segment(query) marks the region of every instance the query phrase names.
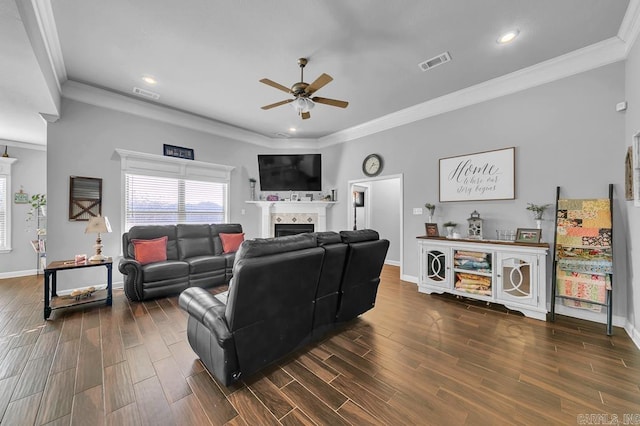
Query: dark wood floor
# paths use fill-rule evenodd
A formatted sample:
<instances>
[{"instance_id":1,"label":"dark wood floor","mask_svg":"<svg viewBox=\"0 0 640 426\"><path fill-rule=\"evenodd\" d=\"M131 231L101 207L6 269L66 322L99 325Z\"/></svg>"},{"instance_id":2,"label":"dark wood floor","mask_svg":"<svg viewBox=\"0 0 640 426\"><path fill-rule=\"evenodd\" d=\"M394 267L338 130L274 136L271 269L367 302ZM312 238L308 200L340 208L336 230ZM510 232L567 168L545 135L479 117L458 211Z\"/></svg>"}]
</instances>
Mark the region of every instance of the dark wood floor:
<instances>
[{"instance_id":1,"label":"dark wood floor","mask_svg":"<svg viewBox=\"0 0 640 426\"><path fill-rule=\"evenodd\" d=\"M396 267L386 267L375 308L327 339L297 352L259 375L227 389L208 376L186 341L186 316L177 306L177 297L142 303L129 303L121 291L116 291L113 308L95 305L84 309L54 311L51 321L43 322L41 276L0 280L0 417L2 424L168 425L359 424L575 424L601 413L600 421L614 418L640 420L640 352L622 329L616 328L612 337L607 337L603 325L562 317L554 325L444 297L418 294L415 285L400 281Z\"/></svg>"}]
</instances>

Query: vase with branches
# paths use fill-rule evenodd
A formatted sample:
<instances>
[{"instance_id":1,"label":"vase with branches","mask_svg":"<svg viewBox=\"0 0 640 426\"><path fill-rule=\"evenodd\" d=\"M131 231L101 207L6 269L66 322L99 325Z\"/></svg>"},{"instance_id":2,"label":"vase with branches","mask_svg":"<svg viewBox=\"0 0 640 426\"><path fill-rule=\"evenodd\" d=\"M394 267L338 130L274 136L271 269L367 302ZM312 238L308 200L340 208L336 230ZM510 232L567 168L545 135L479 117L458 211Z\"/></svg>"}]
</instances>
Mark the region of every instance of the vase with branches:
<instances>
[{"instance_id":1,"label":"vase with branches","mask_svg":"<svg viewBox=\"0 0 640 426\"><path fill-rule=\"evenodd\" d=\"M526 209L532 212L533 212L535 221L536 220L543 220L543 216L545 211L552 205L550 204L536 205L532 203L528 203Z\"/></svg>"},{"instance_id":2,"label":"vase with branches","mask_svg":"<svg viewBox=\"0 0 640 426\"><path fill-rule=\"evenodd\" d=\"M432 223L432 220L436 207L434 204L429 203L425 203L425 207L429 212L428 219L428 223Z\"/></svg>"},{"instance_id":3,"label":"vase with branches","mask_svg":"<svg viewBox=\"0 0 640 426\"><path fill-rule=\"evenodd\" d=\"M46 206L47 202L46 198L46 194L33 194L30 200L31 207L27 214L27 221L33 220L38 214L39 209L42 215L42 216L46 216Z\"/></svg>"}]
</instances>

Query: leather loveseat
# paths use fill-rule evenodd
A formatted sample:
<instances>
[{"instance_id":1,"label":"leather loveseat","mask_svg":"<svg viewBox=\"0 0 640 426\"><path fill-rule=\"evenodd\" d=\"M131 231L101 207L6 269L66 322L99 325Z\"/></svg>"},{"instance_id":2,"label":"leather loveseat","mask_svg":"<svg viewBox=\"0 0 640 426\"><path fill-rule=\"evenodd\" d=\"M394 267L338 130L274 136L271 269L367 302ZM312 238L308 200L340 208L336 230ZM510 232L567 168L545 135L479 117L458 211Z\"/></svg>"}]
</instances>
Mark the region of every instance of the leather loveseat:
<instances>
[{"instance_id":1,"label":"leather loveseat","mask_svg":"<svg viewBox=\"0 0 640 426\"><path fill-rule=\"evenodd\" d=\"M123 274L125 295L132 301L137 301L177 294L190 287L210 287L228 283L231 278L235 252L224 253L220 234L242 234L241 224L179 224L177 225L159 225L135 226L122 236L123 256L119 264L119 271ZM166 238L166 259L147 263L136 260L135 243L153 241Z\"/></svg>"},{"instance_id":2,"label":"leather loveseat","mask_svg":"<svg viewBox=\"0 0 640 426\"><path fill-rule=\"evenodd\" d=\"M374 306L382 268L389 244L388 240L380 239L377 232L372 230L351 231L302 234L276 238L244 241L236 254L232 280L227 293L214 296L203 288L189 288L180 295L179 304L189 315L187 332L189 343L209 372L227 387L242 377L247 377L309 342L320 339L339 324L351 320Z\"/></svg>"}]
</instances>

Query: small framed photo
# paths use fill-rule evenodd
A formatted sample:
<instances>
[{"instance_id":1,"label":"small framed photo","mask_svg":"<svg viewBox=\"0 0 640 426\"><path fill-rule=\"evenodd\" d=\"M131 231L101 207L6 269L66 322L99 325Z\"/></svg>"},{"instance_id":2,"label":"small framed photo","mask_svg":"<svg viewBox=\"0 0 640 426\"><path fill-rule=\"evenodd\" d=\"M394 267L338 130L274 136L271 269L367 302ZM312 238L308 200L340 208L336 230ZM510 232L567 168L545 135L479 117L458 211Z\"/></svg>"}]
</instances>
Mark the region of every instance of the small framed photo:
<instances>
[{"instance_id":1,"label":"small framed photo","mask_svg":"<svg viewBox=\"0 0 640 426\"><path fill-rule=\"evenodd\" d=\"M291 194L291 201L299 201L299 194Z\"/></svg>"},{"instance_id":2,"label":"small framed photo","mask_svg":"<svg viewBox=\"0 0 640 426\"><path fill-rule=\"evenodd\" d=\"M539 243L541 238L541 229L527 228L518 228L516 233L516 237L515 242L530 243Z\"/></svg>"},{"instance_id":3,"label":"small framed photo","mask_svg":"<svg viewBox=\"0 0 640 426\"><path fill-rule=\"evenodd\" d=\"M439 236L439 232L437 223L425 223L426 232L426 236L429 237L437 237Z\"/></svg>"},{"instance_id":4,"label":"small framed photo","mask_svg":"<svg viewBox=\"0 0 640 426\"><path fill-rule=\"evenodd\" d=\"M166 156L174 157L191 160L194 160L194 150L189 148L180 147L166 144L163 144L163 155Z\"/></svg>"}]
</instances>

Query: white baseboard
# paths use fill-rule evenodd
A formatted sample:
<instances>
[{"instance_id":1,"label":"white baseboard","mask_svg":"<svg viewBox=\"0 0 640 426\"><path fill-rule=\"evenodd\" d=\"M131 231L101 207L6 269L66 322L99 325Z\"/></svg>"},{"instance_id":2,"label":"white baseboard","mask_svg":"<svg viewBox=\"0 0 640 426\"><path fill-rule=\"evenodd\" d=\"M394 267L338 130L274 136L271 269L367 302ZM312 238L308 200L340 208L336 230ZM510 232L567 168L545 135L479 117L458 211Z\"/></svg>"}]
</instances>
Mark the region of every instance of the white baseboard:
<instances>
[{"instance_id":1,"label":"white baseboard","mask_svg":"<svg viewBox=\"0 0 640 426\"><path fill-rule=\"evenodd\" d=\"M556 313L559 314L576 318L599 323L606 324L606 313L598 313L583 309L579 309L568 307L558 304L556 304ZM612 321L613 325L619 327L624 327L628 324L626 318L620 316L612 315Z\"/></svg>"},{"instance_id":2,"label":"white baseboard","mask_svg":"<svg viewBox=\"0 0 640 426\"><path fill-rule=\"evenodd\" d=\"M392 266L395 266L400 267L400 265L401 265L399 261L391 260L387 260L389 259L385 260L384 264Z\"/></svg>"},{"instance_id":3,"label":"white baseboard","mask_svg":"<svg viewBox=\"0 0 640 426\"><path fill-rule=\"evenodd\" d=\"M37 270L33 269L29 270L15 271L0 273L0 279L10 278L14 278L26 276L35 275L37 274Z\"/></svg>"},{"instance_id":4,"label":"white baseboard","mask_svg":"<svg viewBox=\"0 0 640 426\"><path fill-rule=\"evenodd\" d=\"M401 280L404 281L410 282L416 284L418 284L418 277L404 274L401 276Z\"/></svg>"},{"instance_id":5,"label":"white baseboard","mask_svg":"<svg viewBox=\"0 0 640 426\"><path fill-rule=\"evenodd\" d=\"M636 329L630 322L627 322L624 328L638 349L640 349L640 330Z\"/></svg>"}]
</instances>

